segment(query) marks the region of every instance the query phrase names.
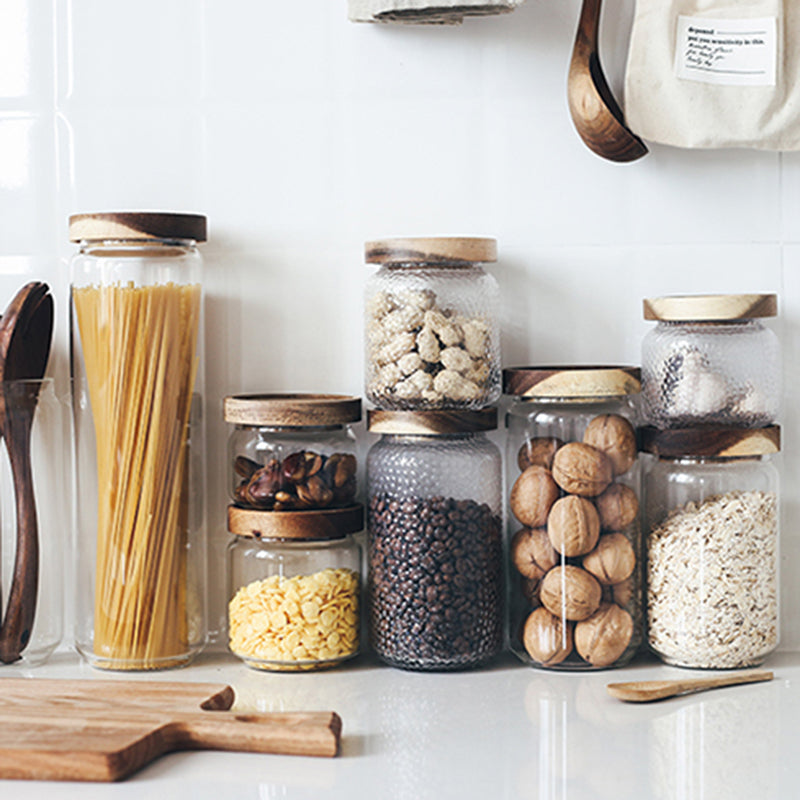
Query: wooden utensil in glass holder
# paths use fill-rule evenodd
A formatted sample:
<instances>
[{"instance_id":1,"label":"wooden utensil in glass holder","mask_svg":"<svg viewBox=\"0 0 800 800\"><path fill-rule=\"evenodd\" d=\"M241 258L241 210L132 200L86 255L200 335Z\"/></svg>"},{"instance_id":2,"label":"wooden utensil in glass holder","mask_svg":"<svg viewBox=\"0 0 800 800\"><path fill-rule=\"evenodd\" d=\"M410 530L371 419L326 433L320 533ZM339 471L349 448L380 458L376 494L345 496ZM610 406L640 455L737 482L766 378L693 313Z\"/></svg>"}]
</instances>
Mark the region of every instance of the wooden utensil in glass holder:
<instances>
[{"instance_id":1,"label":"wooden utensil in glass holder","mask_svg":"<svg viewBox=\"0 0 800 800\"><path fill-rule=\"evenodd\" d=\"M46 283L32 282L23 286L11 302L0 320L0 430L7 448L13 481L16 510L16 548L12 581L0 631L0 662L11 663L18 660L30 639L36 610L39 569L38 525L31 467L31 431L42 379L46 369L51 345L53 324L53 300Z\"/></svg>"}]
</instances>

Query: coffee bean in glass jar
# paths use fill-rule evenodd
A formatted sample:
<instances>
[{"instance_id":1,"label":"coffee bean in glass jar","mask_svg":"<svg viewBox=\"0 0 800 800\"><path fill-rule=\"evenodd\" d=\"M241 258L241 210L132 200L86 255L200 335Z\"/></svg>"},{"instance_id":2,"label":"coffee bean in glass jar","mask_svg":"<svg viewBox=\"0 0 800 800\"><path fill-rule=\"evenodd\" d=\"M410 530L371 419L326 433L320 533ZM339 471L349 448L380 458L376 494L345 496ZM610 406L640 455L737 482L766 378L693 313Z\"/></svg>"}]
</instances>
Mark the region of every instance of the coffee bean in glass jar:
<instances>
[{"instance_id":1,"label":"coffee bean in glass jar","mask_svg":"<svg viewBox=\"0 0 800 800\"><path fill-rule=\"evenodd\" d=\"M413 668L448 668L478 663L494 655L502 645L502 564L501 519L485 504L451 498L397 498L384 493L371 498L369 507L370 549L370 630L373 646L383 659L398 666Z\"/></svg>"},{"instance_id":2,"label":"coffee bean in glass jar","mask_svg":"<svg viewBox=\"0 0 800 800\"><path fill-rule=\"evenodd\" d=\"M370 411L369 429L383 436L370 450L367 466L368 480L369 630L372 647L383 661L399 668L425 670L469 668L484 663L500 652L503 643L504 585L503 576L500 453L483 433L496 425L496 409L466 412L404 412Z\"/></svg>"}]
</instances>

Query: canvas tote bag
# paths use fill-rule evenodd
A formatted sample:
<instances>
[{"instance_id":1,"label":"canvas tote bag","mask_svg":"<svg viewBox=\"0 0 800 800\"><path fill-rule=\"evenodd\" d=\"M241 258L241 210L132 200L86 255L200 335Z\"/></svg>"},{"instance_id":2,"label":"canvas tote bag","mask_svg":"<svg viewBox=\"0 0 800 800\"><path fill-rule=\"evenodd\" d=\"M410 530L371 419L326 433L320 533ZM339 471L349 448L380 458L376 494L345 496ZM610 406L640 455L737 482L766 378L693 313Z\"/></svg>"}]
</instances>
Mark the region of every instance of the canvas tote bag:
<instances>
[{"instance_id":1,"label":"canvas tote bag","mask_svg":"<svg viewBox=\"0 0 800 800\"><path fill-rule=\"evenodd\" d=\"M686 148L746 147L773 150L800 150L800 0L636 0L625 80L625 115L628 126L645 140Z\"/></svg>"}]
</instances>

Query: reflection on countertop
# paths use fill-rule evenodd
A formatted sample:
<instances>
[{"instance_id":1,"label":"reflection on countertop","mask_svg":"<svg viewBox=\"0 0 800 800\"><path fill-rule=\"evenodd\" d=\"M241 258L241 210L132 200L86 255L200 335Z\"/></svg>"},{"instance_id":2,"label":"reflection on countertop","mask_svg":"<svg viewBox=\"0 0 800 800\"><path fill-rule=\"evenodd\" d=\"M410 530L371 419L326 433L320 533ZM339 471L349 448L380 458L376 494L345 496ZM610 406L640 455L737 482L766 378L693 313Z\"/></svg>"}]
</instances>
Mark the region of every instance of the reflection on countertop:
<instances>
[{"instance_id":1,"label":"reflection on countertop","mask_svg":"<svg viewBox=\"0 0 800 800\"><path fill-rule=\"evenodd\" d=\"M625 704L606 695L606 682L687 676L688 672L644 659L622 670L583 673L534 670L505 655L488 668L472 672L414 673L383 667L365 655L339 670L304 674L259 673L222 654L205 655L188 669L135 675L97 672L66 653L58 653L48 664L36 669L2 667L0 675L81 679L130 679L229 683L236 691L236 710L337 710L345 720L342 755L336 760L213 752L175 754L164 757L123 784L99 785L13 782L14 798L190 797L195 800L235 794L239 798L357 798L411 800L454 798L519 798L523 800L729 800L739 798L794 798L800 781L800 760L794 755L800 742L800 654L780 653L764 664L775 672L774 682L733 687L643 705Z\"/></svg>"}]
</instances>

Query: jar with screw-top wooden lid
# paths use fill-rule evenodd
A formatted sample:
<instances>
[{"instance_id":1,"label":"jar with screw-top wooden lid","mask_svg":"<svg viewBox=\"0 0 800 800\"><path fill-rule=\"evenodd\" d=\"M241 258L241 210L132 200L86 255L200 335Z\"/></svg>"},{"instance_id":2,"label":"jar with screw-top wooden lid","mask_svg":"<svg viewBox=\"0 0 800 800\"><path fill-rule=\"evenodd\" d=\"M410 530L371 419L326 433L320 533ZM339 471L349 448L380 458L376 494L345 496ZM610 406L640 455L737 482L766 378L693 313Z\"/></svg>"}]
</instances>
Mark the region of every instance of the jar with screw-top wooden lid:
<instances>
[{"instance_id":1,"label":"jar with screw-top wooden lid","mask_svg":"<svg viewBox=\"0 0 800 800\"><path fill-rule=\"evenodd\" d=\"M606 366L521 367L503 370L504 392L514 398L506 416L508 497L511 648L522 660L536 667L564 670L588 670L622 666L632 658L642 641L640 509L641 488L636 429L640 377L638 367Z\"/></svg>"},{"instance_id":2,"label":"jar with screw-top wooden lid","mask_svg":"<svg viewBox=\"0 0 800 800\"><path fill-rule=\"evenodd\" d=\"M205 215L153 212L79 213L69 218L69 236L80 248L71 261L71 359L75 432L78 551L76 646L93 666L107 669L146 670L186 665L206 641L206 589L203 390L202 261L197 244L206 240Z\"/></svg>"},{"instance_id":3,"label":"jar with screw-top wooden lid","mask_svg":"<svg viewBox=\"0 0 800 800\"><path fill-rule=\"evenodd\" d=\"M778 419L781 388L781 358L779 341L775 333L762 321L777 315L777 296L773 294L742 294L738 295L694 295L658 297L644 300L644 318L658 323L645 337L642 346L642 391L644 418L647 423L662 429L717 425L756 428L772 424Z\"/></svg>"},{"instance_id":4,"label":"jar with screw-top wooden lid","mask_svg":"<svg viewBox=\"0 0 800 800\"><path fill-rule=\"evenodd\" d=\"M365 246L366 262L380 267L367 283L365 309L366 367L366 391L368 399L380 408L398 410L464 408L483 408L498 399L500 391L499 286L483 265L497 261L496 240L487 238L437 237L433 238L397 238L367 242Z\"/></svg>"},{"instance_id":5,"label":"jar with screw-top wooden lid","mask_svg":"<svg viewBox=\"0 0 800 800\"><path fill-rule=\"evenodd\" d=\"M668 664L693 668L731 669L758 665L779 645L779 472L774 461L781 447L779 426L750 429L717 426L704 428L659 430L649 426L641 431L641 448L656 457L646 476L646 515L647 589L646 596L648 641L651 651Z\"/></svg>"},{"instance_id":6,"label":"jar with screw-top wooden lid","mask_svg":"<svg viewBox=\"0 0 800 800\"><path fill-rule=\"evenodd\" d=\"M258 394L229 396L224 399L224 419L233 426L228 441L232 499L240 507L261 510L305 510L343 507L355 502L357 487L356 439L351 426L361 419L361 398L344 395L306 393L302 394Z\"/></svg>"},{"instance_id":7,"label":"jar with screw-top wooden lid","mask_svg":"<svg viewBox=\"0 0 800 800\"><path fill-rule=\"evenodd\" d=\"M230 651L252 668L276 671L302 671L331 667L355 656L359 650L361 550L352 535L362 530L364 513L362 505L352 505L347 508L297 511L260 511L229 506L228 527L234 538L228 548L228 640Z\"/></svg>"},{"instance_id":8,"label":"jar with screw-top wooden lid","mask_svg":"<svg viewBox=\"0 0 800 800\"><path fill-rule=\"evenodd\" d=\"M499 451L485 434L496 428L497 410L493 408L467 411L368 411L369 432L381 435L368 453L368 578L369 626L371 643L379 658L392 666L415 670L466 669L489 661L502 647L504 599L502 553L502 463Z\"/></svg>"}]
</instances>

